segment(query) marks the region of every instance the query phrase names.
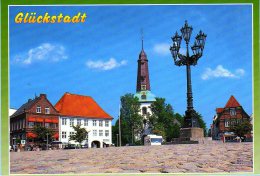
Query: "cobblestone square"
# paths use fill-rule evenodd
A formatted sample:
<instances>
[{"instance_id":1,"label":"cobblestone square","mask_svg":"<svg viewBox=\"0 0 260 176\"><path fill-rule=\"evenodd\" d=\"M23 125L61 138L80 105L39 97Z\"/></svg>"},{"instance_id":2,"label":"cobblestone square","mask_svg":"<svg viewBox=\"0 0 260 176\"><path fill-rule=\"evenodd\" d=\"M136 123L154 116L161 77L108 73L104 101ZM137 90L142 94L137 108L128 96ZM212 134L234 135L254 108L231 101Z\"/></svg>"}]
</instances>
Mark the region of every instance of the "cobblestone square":
<instances>
[{"instance_id":1,"label":"cobblestone square","mask_svg":"<svg viewBox=\"0 0 260 176\"><path fill-rule=\"evenodd\" d=\"M199 144L185 144L173 145L151 146L142 146L120 147L82 149L43 151L17 152L10 152L10 160L11 174L56 174L71 173L75 174L92 173L195 173L210 173L215 172L219 173L240 172L253 172L253 143L231 143L211 142L213 143Z\"/></svg>"}]
</instances>

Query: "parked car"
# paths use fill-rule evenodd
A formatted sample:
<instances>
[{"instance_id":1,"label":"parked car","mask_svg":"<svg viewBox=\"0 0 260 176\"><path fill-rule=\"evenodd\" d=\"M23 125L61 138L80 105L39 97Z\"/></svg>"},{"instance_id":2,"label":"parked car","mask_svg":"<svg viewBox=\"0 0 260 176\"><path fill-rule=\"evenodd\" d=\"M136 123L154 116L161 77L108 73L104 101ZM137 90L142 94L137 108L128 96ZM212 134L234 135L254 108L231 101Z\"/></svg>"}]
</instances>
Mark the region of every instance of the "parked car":
<instances>
[{"instance_id":1,"label":"parked car","mask_svg":"<svg viewBox=\"0 0 260 176\"><path fill-rule=\"evenodd\" d=\"M62 147L62 142L58 141L52 141L51 144L52 149L61 149Z\"/></svg>"},{"instance_id":2,"label":"parked car","mask_svg":"<svg viewBox=\"0 0 260 176\"><path fill-rule=\"evenodd\" d=\"M70 145L66 145L64 149L76 149L76 146L72 144L68 144Z\"/></svg>"},{"instance_id":3,"label":"parked car","mask_svg":"<svg viewBox=\"0 0 260 176\"><path fill-rule=\"evenodd\" d=\"M86 145L82 145L81 148L88 148L88 144L84 144Z\"/></svg>"}]
</instances>

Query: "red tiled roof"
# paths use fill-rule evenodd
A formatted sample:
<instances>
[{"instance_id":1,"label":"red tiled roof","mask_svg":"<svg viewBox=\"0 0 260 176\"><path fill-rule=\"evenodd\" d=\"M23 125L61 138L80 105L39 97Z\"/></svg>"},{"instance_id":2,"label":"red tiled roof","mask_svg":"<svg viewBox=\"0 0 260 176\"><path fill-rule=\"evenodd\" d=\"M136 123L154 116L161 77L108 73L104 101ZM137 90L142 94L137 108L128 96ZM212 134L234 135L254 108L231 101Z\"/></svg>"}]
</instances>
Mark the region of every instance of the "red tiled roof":
<instances>
[{"instance_id":1,"label":"red tiled roof","mask_svg":"<svg viewBox=\"0 0 260 176\"><path fill-rule=\"evenodd\" d=\"M223 112L224 108L216 108L216 112L219 113Z\"/></svg>"},{"instance_id":2,"label":"red tiled roof","mask_svg":"<svg viewBox=\"0 0 260 176\"><path fill-rule=\"evenodd\" d=\"M74 116L86 118L97 118L108 119L112 119L112 117L108 114L96 103L92 97L88 96L78 95L69 93L65 93L59 101L57 102L55 106L56 110L60 112L62 114L60 115L69 116Z\"/></svg>"},{"instance_id":3,"label":"red tiled roof","mask_svg":"<svg viewBox=\"0 0 260 176\"><path fill-rule=\"evenodd\" d=\"M233 95L232 95L225 106L225 108L236 107L241 106L238 101L237 101Z\"/></svg>"}]
</instances>

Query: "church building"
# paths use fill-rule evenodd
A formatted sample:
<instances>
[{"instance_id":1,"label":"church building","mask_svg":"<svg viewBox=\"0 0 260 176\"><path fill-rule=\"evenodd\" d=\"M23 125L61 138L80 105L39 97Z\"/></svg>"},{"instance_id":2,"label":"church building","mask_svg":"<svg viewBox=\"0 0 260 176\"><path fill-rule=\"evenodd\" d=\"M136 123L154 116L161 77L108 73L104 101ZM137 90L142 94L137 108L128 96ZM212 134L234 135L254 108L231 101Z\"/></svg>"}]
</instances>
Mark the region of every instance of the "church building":
<instances>
[{"instance_id":1,"label":"church building","mask_svg":"<svg viewBox=\"0 0 260 176\"><path fill-rule=\"evenodd\" d=\"M150 106L155 100L155 96L151 91L150 81L149 77L148 60L147 56L143 48L143 39L142 41L142 49L139 55L138 64L137 77L137 81L135 97L136 97L139 99L140 105L140 113L146 120L147 116L152 114Z\"/></svg>"}]
</instances>

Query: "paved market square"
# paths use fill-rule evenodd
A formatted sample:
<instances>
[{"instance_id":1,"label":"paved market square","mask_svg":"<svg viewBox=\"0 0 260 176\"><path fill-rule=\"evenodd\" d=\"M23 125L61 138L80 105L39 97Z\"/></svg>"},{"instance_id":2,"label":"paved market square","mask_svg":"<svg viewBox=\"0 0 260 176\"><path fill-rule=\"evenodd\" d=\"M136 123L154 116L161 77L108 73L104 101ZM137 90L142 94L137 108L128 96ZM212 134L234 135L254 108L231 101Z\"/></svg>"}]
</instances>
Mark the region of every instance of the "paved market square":
<instances>
[{"instance_id":1,"label":"paved market square","mask_svg":"<svg viewBox=\"0 0 260 176\"><path fill-rule=\"evenodd\" d=\"M195 173L213 173L211 172L224 173L253 172L253 143L222 143L220 140L215 142L195 144L163 145L161 146L130 146L120 147L100 148L80 149L64 150L17 152L10 152L10 170L11 174L64 174L105 173Z\"/></svg>"}]
</instances>

